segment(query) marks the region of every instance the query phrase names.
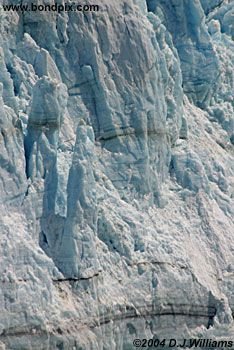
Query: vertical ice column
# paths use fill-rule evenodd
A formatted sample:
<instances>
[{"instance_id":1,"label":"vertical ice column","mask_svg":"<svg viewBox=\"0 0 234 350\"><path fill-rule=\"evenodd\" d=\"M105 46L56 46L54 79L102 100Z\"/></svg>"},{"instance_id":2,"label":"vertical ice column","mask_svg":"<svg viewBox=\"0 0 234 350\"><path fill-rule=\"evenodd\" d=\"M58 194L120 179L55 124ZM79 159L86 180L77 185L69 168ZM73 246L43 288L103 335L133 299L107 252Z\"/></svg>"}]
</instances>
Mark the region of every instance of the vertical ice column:
<instances>
[{"instance_id":1,"label":"vertical ice column","mask_svg":"<svg viewBox=\"0 0 234 350\"><path fill-rule=\"evenodd\" d=\"M80 125L77 130L77 136L72 165L70 171L67 190L68 198L68 203L67 216L61 240L57 247L55 260L58 266L66 278L88 278L98 273L98 264L96 254L97 213L96 192L96 187L93 168L94 169L95 164L94 141L94 133L91 127Z\"/></svg>"},{"instance_id":2,"label":"vertical ice column","mask_svg":"<svg viewBox=\"0 0 234 350\"><path fill-rule=\"evenodd\" d=\"M27 135L25 141L25 147L27 166L27 176L33 181L35 177L45 179L48 184L48 179L56 169L56 154L59 130L61 125L63 113L66 107L67 96L66 87L57 81L44 76L35 84L33 91L33 95L31 109L29 116L27 131ZM51 178L50 186L53 182L53 178Z\"/></svg>"}]
</instances>

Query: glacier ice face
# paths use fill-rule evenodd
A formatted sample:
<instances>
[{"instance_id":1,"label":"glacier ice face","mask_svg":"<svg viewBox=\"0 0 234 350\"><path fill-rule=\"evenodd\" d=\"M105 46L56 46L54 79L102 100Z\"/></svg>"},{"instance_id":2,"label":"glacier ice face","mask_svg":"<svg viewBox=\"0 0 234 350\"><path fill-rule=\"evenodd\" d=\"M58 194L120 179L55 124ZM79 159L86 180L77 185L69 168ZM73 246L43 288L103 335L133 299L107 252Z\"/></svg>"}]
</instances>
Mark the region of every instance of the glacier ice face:
<instances>
[{"instance_id":1,"label":"glacier ice face","mask_svg":"<svg viewBox=\"0 0 234 350\"><path fill-rule=\"evenodd\" d=\"M233 54L234 50L233 37L233 4L230 2L212 12L209 16L208 28L212 38L214 47L219 56L219 63L221 67L220 72L220 79L222 83L217 90L216 94L213 96L209 110L211 116L214 120L218 121L227 132L233 145L234 132L233 115L234 106L233 99L234 79L233 66L234 58Z\"/></svg>"},{"instance_id":2,"label":"glacier ice face","mask_svg":"<svg viewBox=\"0 0 234 350\"><path fill-rule=\"evenodd\" d=\"M209 102L216 89L217 82L219 75L218 58L211 41L205 21L204 11L199 1L173 0L169 2L165 0L160 1L152 0L148 0L148 10L158 13L166 27L172 35L174 44L177 49L182 64L181 68L183 76L183 85L184 91L192 100L196 104L204 108Z\"/></svg>"},{"instance_id":3,"label":"glacier ice face","mask_svg":"<svg viewBox=\"0 0 234 350\"><path fill-rule=\"evenodd\" d=\"M7 348L48 349L130 349L134 338L202 336L208 338L233 337L232 313L234 309L233 278L233 176L234 172L233 151L233 94L234 88L233 1L199 0L144 1L138 0L112 2L100 1L100 13L21 13L0 11L0 181L1 285L0 346Z\"/></svg>"}]
</instances>

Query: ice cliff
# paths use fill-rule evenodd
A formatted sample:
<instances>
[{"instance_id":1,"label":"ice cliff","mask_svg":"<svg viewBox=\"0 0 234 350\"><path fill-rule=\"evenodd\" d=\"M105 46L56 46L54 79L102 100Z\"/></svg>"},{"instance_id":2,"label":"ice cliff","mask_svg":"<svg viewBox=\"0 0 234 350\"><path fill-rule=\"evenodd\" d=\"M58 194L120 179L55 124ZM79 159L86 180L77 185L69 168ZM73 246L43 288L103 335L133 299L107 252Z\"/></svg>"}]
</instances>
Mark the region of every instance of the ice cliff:
<instances>
[{"instance_id":1,"label":"ice cliff","mask_svg":"<svg viewBox=\"0 0 234 350\"><path fill-rule=\"evenodd\" d=\"M234 18L234 0L97 0L100 12L24 12L4 11L0 0L0 256L0 349L63 349L124 350L133 349L133 338L182 338L192 336L221 339L234 339L233 313L234 309L234 225L233 221L234 173ZM5 0L3 4L18 4L16 0Z\"/></svg>"}]
</instances>

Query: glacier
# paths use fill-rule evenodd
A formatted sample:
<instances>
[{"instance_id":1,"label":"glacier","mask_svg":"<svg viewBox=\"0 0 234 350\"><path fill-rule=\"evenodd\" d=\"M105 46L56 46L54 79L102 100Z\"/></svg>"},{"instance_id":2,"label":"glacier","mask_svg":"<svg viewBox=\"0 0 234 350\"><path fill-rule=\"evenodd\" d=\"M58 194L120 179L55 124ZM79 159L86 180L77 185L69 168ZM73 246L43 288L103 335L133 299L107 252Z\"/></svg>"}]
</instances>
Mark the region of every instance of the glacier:
<instances>
[{"instance_id":1,"label":"glacier","mask_svg":"<svg viewBox=\"0 0 234 350\"><path fill-rule=\"evenodd\" d=\"M0 321L0 349L131 350L135 339L187 339L192 337L234 341L234 204L234 0L95 0L101 9L97 12L40 12L4 11L3 4L20 4L17 0L0 0L0 232L1 236ZM54 0L46 0L45 4L53 4Z\"/></svg>"}]
</instances>

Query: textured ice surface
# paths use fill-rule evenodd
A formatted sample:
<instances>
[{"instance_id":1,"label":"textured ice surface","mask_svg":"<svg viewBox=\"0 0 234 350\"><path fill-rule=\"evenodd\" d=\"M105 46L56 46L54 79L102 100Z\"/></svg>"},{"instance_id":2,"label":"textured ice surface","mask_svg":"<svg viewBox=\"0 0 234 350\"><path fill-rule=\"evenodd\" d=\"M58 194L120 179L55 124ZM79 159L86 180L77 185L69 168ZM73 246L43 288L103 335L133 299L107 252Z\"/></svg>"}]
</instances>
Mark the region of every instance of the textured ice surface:
<instances>
[{"instance_id":1,"label":"textured ice surface","mask_svg":"<svg viewBox=\"0 0 234 350\"><path fill-rule=\"evenodd\" d=\"M101 0L99 13L21 13L0 11L0 257L0 347L7 349L80 349L131 350L133 338L210 337L234 339L232 316L234 309L234 229L233 220L234 172L233 152L234 136L234 84L233 1L200 0L143 0L117 1Z\"/></svg>"}]
</instances>

